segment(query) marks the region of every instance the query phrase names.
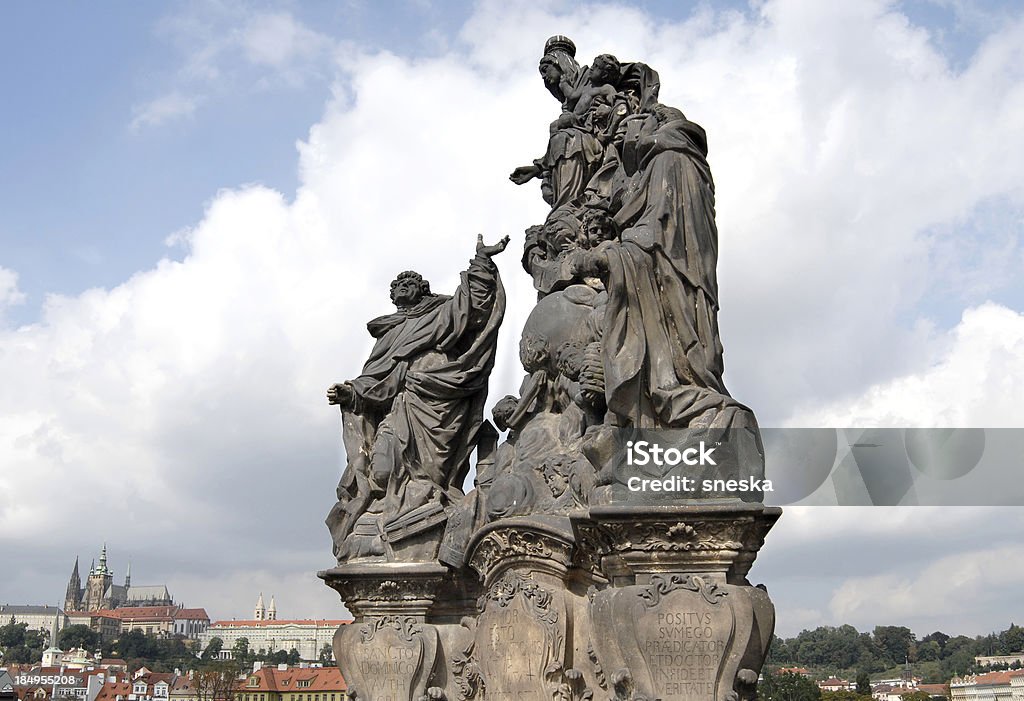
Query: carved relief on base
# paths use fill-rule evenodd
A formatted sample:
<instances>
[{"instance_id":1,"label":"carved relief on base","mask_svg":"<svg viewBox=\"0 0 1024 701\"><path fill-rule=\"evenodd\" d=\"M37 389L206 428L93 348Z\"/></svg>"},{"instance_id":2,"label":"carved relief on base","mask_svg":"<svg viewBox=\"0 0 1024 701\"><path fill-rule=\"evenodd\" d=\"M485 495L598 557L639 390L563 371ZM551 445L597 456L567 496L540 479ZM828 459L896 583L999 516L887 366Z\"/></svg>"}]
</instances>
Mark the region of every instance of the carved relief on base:
<instances>
[{"instance_id":1,"label":"carved relief on base","mask_svg":"<svg viewBox=\"0 0 1024 701\"><path fill-rule=\"evenodd\" d=\"M722 584L701 575L677 574L652 575L648 583L608 589L592 594L590 610L593 628L606 633L594 637L594 664L609 681L613 699L662 699L666 701L732 701L749 696L749 682L752 674L755 683L774 625L774 610L764 590L753 587Z\"/></svg>"},{"instance_id":2,"label":"carved relief on base","mask_svg":"<svg viewBox=\"0 0 1024 701\"><path fill-rule=\"evenodd\" d=\"M583 675L565 668L567 614L563 589L543 584L531 574L525 574L515 569L506 569L482 598L482 611L478 618L471 664L475 664L486 698L547 699L570 698Z\"/></svg>"},{"instance_id":3,"label":"carved relief on base","mask_svg":"<svg viewBox=\"0 0 1024 701\"><path fill-rule=\"evenodd\" d=\"M410 701L414 699L436 697L428 693L439 651L438 634L432 625L419 623L411 616L390 616L368 617L363 622L340 627L334 638L334 649L340 668L344 670L352 697L361 701Z\"/></svg>"}]
</instances>

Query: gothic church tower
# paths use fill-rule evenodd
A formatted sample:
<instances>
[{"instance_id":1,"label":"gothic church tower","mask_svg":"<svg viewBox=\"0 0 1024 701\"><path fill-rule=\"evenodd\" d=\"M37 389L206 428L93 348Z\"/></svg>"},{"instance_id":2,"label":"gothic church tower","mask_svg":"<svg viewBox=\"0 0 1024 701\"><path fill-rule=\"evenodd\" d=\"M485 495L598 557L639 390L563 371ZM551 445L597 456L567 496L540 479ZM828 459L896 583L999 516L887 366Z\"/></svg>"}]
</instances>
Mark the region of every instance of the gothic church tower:
<instances>
[{"instance_id":1,"label":"gothic church tower","mask_svg":"<svg viewBox=\"0 0 1024 701\"><path fill-rule=\"evenodd\" d=\"M68 584L64 606L64 611L78 611L82 610L82 589L79 571L79 561L76 556L74 567Z\"/></svg>"},{"instance_id":2,"label":"gothic church tower","mask_svg":"<svg viewBox=\"0 0 1024 701\"><path fill-rule=\"evenodd\" d=\"M87 611L93 611L109 607L111 603L104 598L113 581L113 574L107 566L107 558L106 545L104 544L101 554L99 564L91 568L86 585L85 598L83 609Z\"/></svg>"}]
</instances>

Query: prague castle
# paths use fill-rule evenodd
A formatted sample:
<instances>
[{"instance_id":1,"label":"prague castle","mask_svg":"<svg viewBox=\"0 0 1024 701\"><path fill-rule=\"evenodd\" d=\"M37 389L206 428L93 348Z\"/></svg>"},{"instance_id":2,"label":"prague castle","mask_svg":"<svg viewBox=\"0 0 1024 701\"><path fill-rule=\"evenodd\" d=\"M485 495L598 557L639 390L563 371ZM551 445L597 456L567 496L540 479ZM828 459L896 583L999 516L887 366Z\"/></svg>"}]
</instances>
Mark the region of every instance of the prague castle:
<instances>
[{"instance_id":1,"label":"prague castle","mask_svg":"<svg viewBox=\"0 0 1024 701\"><path fill-rule=\"evenodd\" d=\"M174 603L165 585L147 586L131 586L130 564L126 572L123 585L113 584L114 575L107 565L107 550L104 544L98 563L91 566L84 587L80 578L78 557L76 559L67 589L64 608L65 612L86 612L113 609L129 606L170 606Z\"/></svg>"}]
</instances>

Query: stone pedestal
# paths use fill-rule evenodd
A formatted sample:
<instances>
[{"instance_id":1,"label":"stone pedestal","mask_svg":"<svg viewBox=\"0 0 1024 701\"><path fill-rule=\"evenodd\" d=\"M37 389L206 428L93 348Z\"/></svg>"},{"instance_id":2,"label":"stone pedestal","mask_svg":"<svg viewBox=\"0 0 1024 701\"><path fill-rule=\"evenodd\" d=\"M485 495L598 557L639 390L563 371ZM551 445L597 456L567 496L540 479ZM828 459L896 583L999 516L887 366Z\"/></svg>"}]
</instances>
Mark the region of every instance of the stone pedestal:
<instances>
[{"instance_id":1,"label":"stone pedestal","mask_svg":"<svg viewBox=\"0 0 1024 701\"><path fill-rule=\"evenodd\" d=\"M614 701L649 699L688 701L735 701L754 697L757 678L774 631L774 608L764 588L751 586L745 577L768 530L781 514L780 509L736 502L716 504L698 503L649 507L592 507L588 515L573 519L581 553L585 553L587 565L605 576L610 585L590 592L589 618L594 632L594 663L602 685Z\"/></svg>"},{"instance_id":2,"label":"stone pedestal","mask_svg":"<svg viewBox=\"0 0 1024 701\"><path fill-rule=\"evenodd\" d=\"M505 518L481 529L469 544L469 564L480 576L484 586L472 649L466 651L479 674L484 699L559 699L558 690L571 681L581 681L572 670L573 600L570 574L574 547L571 525L566 517Z\"/></svg>"},{"instance_id":3,"label":"stone pedestal","mask_svg":"<svg viewBox=\"0 0 1024 701\"><path fill-rule=\"evenodd\" d=\"M475 582L462 580L439 563L359 563L342 565L319 573L320 577L339 593L354 618L353 623L339 627L333 641L335 656L349 686L350 697L363 701L417 701L421 699L455 698L446 687L451 677L446 650L460 649L467 644L468 630L459 624L464 615L475 615Z\"/></svg>"}]
</instances>

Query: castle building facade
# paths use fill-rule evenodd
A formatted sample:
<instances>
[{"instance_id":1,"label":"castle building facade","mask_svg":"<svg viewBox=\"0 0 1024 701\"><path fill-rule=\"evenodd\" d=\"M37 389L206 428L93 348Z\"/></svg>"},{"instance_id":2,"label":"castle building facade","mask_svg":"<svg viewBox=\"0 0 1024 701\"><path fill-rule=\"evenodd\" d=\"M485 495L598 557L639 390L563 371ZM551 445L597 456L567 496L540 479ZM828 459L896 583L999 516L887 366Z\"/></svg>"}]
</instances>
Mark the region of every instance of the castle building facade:
<instances>
[{"instance_id":1,"label":"castle building facade","mask_svg":"<svg viewBox=\"0 0 1024 701\"><path fill-rule=\"evenodd\" d=\"M90 612L115 609L123 607L160 606L173 606L174 602L165 585L132 586L130 564L127 568L123 585L114 584L114 573L107 565L107 549L104 543L98 563L92 562L87 578L83 586L79 572L79 561L77 557L67 587L64 608L65 612Z\"/></svg>"}]
</instances>

